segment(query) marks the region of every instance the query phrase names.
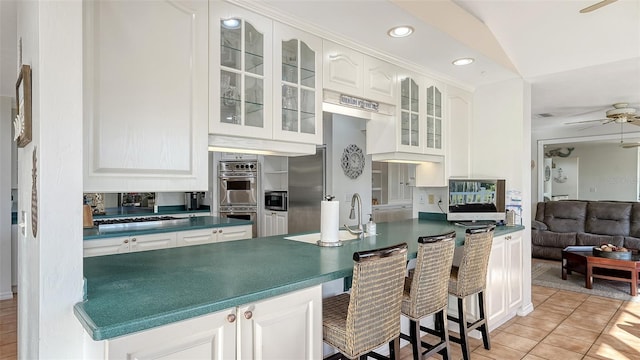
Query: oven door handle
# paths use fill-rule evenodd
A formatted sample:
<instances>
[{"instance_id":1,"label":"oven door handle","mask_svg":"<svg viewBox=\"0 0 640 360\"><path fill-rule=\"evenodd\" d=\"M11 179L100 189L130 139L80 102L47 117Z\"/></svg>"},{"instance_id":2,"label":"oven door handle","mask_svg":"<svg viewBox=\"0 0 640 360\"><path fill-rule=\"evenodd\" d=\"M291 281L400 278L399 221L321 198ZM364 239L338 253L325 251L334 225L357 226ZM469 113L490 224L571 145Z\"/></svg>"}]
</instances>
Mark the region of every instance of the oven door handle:
<instances>
[{"instance_id":1,"label":"oven door handle","mask_svg":"<svg viewBox=\"0 0 640 360\"><path fill-rule=\"evenodd\" d=\"M223 175L219 176L220 181L221 180L226 180L241 179L252 180L256 179L256 176L244 175Z\"/></svg>"}]
</instances>

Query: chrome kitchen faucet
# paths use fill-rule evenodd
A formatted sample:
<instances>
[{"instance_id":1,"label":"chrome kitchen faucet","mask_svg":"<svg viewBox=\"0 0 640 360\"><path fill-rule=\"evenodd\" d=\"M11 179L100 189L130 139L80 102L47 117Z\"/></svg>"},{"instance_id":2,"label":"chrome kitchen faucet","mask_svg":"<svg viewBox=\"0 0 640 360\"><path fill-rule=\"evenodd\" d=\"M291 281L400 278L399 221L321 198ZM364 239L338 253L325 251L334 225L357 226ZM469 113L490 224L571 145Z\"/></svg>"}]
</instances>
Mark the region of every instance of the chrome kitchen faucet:
<instances>
[{"instance_id":1,"label":"chrome kitchen faucet","mask_svg":"<svg viewBox=\"0 0 640 360\"><path fill-rule=\"evenodd\" d=\"M344 225L348 232L354 235L359 235L359 237L363 237L364 233L362 225L362 204L360 195L358 193L354 193L351 200L351 209L349 219L355 219L355 209L354 209L357 199L358 211L358 219L357 230L351 229L348 225Z\"/></svg>"}]
</instances>

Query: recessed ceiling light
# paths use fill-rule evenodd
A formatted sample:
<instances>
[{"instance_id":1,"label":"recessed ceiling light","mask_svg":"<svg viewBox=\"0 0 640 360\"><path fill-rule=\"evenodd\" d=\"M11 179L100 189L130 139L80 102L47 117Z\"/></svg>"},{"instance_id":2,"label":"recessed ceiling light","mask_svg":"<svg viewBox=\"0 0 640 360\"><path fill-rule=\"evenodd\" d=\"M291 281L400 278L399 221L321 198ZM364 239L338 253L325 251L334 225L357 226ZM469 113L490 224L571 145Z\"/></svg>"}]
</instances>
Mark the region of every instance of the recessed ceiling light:
<instances>
[{"instance_id":1,"label":"recessed ceiling light","mask_svg":"<svg viewBox=\"0 0 640 360\"><path fill-rule=\"evenodd\" d=\"M406 25L401 25L403 26L398 26L391 28L388 32L389 36L398 38L399 37L405 37L410 35L413 33L414 29L413 27Z\"/></svg>"},{"instance_id":2,"label":"recessed ceiling light","mask_svg":"<svg viewBox=\"0 0 640 360\"><path fill-rule=\"evenodd\" d=\"M224 27L228 29L236 29L240 27L240 20L236 18L231 18L229 19L225 19L221 21L221 22L223 26Z\"/></svg>"},{"instance_id":3,"label":"recessed ceiling light","mask_svg":"<svg viewBox=\"0 0 640 360\"><path fill-rule=\"evenodd\" d=\"M452 64L459 66L467 65L473 63L475 60L472 58L461 58L453 61Z\"/></svg>"}]
</instances>

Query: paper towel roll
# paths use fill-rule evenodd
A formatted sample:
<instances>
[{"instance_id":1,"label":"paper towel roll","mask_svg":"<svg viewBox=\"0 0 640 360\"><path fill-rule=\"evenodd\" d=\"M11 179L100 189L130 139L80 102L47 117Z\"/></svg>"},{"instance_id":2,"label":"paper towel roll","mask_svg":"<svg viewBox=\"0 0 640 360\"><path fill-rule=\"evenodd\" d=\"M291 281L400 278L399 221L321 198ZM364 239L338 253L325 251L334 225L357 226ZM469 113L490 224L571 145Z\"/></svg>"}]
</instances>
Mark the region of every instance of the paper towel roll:
<instances>
[{"instance_id":1,"label":"paper towel roll","mask_svg":"<svg viewBox=\"0 0 640 360\"><path fill-rule=\"evenodd\" d=\"M321 236L320 241L328 243L329 242L335 242L339 241L339 201L325 201L327 200L321 202Z\"/></svg>"}]
</instances>

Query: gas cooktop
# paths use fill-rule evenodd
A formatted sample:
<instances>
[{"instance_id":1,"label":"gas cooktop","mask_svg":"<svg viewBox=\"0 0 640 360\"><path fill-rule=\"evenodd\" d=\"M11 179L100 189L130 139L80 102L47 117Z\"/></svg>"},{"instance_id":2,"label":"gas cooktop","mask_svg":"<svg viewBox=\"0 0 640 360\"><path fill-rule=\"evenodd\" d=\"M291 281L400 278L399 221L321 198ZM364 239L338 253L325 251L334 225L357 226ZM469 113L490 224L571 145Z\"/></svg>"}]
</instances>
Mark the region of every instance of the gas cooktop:
<instances>
[{"instance_id":1,"label":"gas cooktop","mask_svg":"<svg viewBox=\"0 0 640 360\"><path fill-rule=\"evenodd\" d=\"M113 219L94 220L94 225L97 225L99 231L112 231L135 230L172 226L188 223L191 219L187 218L179 218L168 216L154 216L152 217L117 218Z\"/></svg>"}]
</instances>

